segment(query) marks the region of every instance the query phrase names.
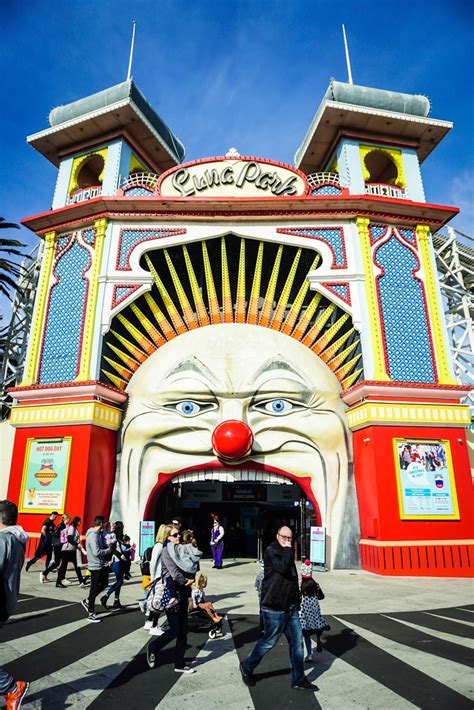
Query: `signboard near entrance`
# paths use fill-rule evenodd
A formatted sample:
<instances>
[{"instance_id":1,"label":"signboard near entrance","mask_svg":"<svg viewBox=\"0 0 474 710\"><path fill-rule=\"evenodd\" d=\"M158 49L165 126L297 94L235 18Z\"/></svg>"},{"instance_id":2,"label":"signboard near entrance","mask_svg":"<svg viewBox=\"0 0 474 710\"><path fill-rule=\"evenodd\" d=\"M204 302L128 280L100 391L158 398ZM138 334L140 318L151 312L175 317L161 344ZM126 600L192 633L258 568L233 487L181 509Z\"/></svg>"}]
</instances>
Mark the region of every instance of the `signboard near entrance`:
<instances>
[{"instance_id":1,"label":"signboard near entrance","mask_svg":"<svg viewBox=\"0 0 474 710\"><path fill-rule=\"evenodd\" d=\"M140 521L139 538L139 555L142 556L144 552L147 548L152 547L155 543L155 521Z\"/></svg>"},{"instance_id":2,"label":"signboard near entrance","mask_svg":"<svg viewBox=\"0 0 474 710\"><path fill-rule=\"evenodd\" d=\"M310 529L310 562L323 565L325 564L326 551L325 528L323 527L312 526Z\"/></svg>"},{"instance_id":3,"label":"signboard near entrance","mask_svg":"<svg viewBox=\"0 0 474 710\"><path fill-rule=\"evenodd\" d=\"M182 502L184 508L199 508L201 503L218 501L222 500L222 483L216 482L202 481L204 482L188 483L183 486L183 493Z\"/></svg>"},{"instance_id":4,"label":"signboard near entrance","mask_svg":"<svg viewBox=\"0 0 474 710\"><path fill-rule=\"evenodd\" d=\"M281 197L306 195L308 191L308 183L304 174L291 166L272 161L238 156L239 157L225 157L202 160L178 166L162 176L158 183L158 192L164 197L235 197L239 198L258 197Z\"/></svg>"},{"instance_id":5,"label":"signboard near entrance","mask_svg":"<svg viewBox=\"0 0 474 710\"><path fill-rule=\"evenodd\" d=\"M266 501L266 487L267 486L237 483L232 484L223 484L223 501L252 501L261 502Z\"/></svg>"}]
</instances>

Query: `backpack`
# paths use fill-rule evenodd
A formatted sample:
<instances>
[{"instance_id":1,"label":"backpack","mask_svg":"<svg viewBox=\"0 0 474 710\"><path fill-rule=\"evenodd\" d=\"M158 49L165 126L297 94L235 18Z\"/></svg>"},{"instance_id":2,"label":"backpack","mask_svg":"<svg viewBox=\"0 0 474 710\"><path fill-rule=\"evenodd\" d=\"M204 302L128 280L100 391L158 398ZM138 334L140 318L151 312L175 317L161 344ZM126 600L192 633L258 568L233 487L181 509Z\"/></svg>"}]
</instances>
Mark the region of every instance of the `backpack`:
<instances>
[{"instance_id":1,"label":"backpack","mask_svg":"<svg viewBox=\"0 0 474 710\"><path fill-rule=\"evenodd\" d=\"M150 576L150 564L153 548L154 547L149 547L144 551L141 563L140 564L140 568L142 576Z\"/></svg>"},{"instance_id":2,"label":"backpack","mask_svg":"<svg viewBox=\"0 0 474 710\"><path fill-rule=\"evenodd\" d=\"M65 527L60 533L60 543L63 544L67 544L68 542L68 527Z\"/></svg>"}]
</instances>

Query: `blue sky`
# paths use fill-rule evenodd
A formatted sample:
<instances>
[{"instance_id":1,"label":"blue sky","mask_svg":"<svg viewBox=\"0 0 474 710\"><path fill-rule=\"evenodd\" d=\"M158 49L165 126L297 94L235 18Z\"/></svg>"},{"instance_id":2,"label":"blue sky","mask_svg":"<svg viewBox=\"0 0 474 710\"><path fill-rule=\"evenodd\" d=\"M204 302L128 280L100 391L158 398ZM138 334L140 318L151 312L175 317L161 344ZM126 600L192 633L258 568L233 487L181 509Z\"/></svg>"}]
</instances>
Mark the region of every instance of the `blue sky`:
<instances>
[{"instance_id":1,"label":"blue sky","mask_svg":"<svg viewBox=\"0 0 474 710\"><path fill-rule=\"evenodd\" d=\"M0 186L0 215L12 222L50 208L57 170L25 143L25 136L48 127L48 112L55 106L70 102L126 79L132 19L137 21L133 78L146 97L186 146L186 160L225 153L231 145L241 152L291 163L331 78L347 80L341 29L344 21L350 46L354 83L430 96L434 118L454 121L454 129L421 167L428 201L459 206L463 210L452 226L474 236L473 100L472 96L474 3L468 0L399 3L359 1L332 3L315 0L127 0L83 0L79 3L47 0L3 1L1 14L0 81L2 88ZM22 228L22 239L32 245L36 237Z\"/></svg>"}]
</instances>

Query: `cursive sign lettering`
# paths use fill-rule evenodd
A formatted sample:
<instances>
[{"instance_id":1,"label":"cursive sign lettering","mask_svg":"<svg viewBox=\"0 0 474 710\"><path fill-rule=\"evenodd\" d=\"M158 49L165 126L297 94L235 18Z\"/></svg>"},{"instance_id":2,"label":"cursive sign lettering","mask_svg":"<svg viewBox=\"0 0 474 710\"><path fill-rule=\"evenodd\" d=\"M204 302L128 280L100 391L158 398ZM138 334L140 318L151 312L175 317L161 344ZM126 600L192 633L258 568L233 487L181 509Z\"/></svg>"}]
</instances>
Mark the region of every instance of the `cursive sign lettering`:
<instances>
[{"instance_id":1,"label":"cursive sign lettering","mask_svg":"<svg viewBox=\"0 0 474 710\"><path fill-rule=\"evenodd\" d=\"M297 174L290 174L289 170L285 169L278 171L264 169L270 166L252 161L241 161L233 165L224 162L221 166L204 169L201 173L188 168L179 168L171 177L171 183L174 189L183 197L192 196L212 189L213 194L220 185L234 185L237 191L253 186L257 190L270 193L277 196L302 194L301 179Z\"/></svg>"}]
</instances>

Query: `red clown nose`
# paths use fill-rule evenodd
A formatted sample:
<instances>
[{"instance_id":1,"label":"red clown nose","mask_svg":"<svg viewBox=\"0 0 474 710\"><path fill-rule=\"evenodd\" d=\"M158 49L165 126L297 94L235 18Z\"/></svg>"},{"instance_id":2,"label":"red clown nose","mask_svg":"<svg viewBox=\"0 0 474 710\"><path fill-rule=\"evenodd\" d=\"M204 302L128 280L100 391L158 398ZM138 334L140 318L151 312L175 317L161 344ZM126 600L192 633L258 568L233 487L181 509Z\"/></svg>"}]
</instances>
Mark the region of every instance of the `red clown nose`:
<instances>
[{"instance_id":1,"label":"red clown nose","mask_svg":"<svg viewBox=\"0 0 474 710\"><path fill-rule=\"evenodd\" d=\"M219 458L228 459L239 459L243 458L249 454L251 450L253 442L253 435L251 430L245 422L236 420L228 420L219 424L215 429L212 436L212 444L215 452Z\"/></svg>"}]
</instances>

